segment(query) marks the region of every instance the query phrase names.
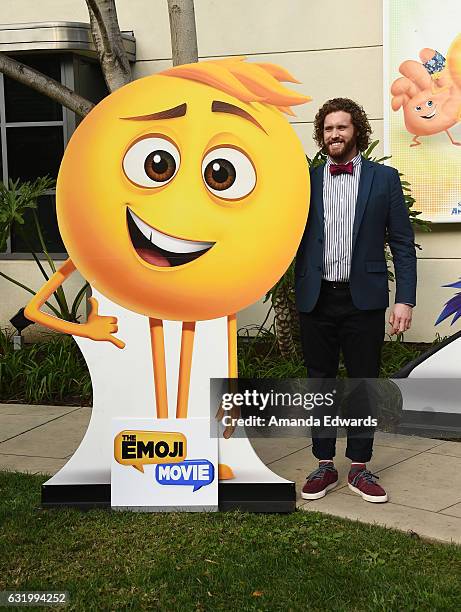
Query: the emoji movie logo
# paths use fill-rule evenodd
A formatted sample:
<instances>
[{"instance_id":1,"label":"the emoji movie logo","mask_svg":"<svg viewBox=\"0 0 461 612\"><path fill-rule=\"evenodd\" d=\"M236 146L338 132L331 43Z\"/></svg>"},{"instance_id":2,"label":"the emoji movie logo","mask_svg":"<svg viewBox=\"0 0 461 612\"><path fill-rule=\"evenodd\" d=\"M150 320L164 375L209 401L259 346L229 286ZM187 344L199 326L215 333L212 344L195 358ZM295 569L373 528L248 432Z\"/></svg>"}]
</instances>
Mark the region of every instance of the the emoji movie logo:
<instances>
[{"instance_id":1,"label":"the emoji movie logo","mask_svg":"<svg viewBox=\"0 0 461 612\"><path fill-rule=\"evenodd\" d=\"M212 463L205 459L194 459L192 460L187 460L181 463L175 463L160 465L156 467L155 476L157 482L162 485L172 485L193 486L193 493L204 486L211 484L214 479L214 467Z\"/></svg>"},{"instance_id":2,"label":"the emoji movie logo","mask_svg":"<svg viewBox=\"0 0 461 612\"><path fill-rule=\"evenodd\" d=\"M114 456L117 462L123 465L131 466L144 473L143 464L158 464L155 473L155 479L159 485L170 485L193 486L193 492L213 482L215 475L214 465L206 459L196 459L186 460L187 450L187 440L184 434L176 432L138 431L124 430L117 434L114 440Z\"/></svg>"},{"instance_id":3,"label":"the emoji movie logo","mask_svg":"<svg viewBox=\"0 0 461 612\"><path fill-rule=\"evenodd\" d=\"M130 465L139 471L144 472L143 465L148 464L177 463L181 462L185 459L187 452L187 441L185 436L179 432L135 431L124 430L115 437L114 444L114 455L117 462L123 465Z\"/></svg>"}]
</instances>

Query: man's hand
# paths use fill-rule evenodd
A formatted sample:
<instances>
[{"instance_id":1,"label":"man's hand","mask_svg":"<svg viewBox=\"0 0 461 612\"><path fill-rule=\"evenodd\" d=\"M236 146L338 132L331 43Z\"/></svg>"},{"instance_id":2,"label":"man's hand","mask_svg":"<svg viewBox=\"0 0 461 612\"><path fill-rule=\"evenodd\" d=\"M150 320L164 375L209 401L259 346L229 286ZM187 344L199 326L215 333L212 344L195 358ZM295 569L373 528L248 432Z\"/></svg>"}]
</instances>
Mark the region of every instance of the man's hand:
<instances>
[{"instance_id":1,"label":"man's hand","mask_svg":"<svg viewBox=\"0 0 461 612\"><path fill-rule=\"evenodd\" d=\"M389 323L391 326L391 330L390 335L406 332L411 327L412 315L412 307L405 304L400 303L396 303L393 307L389 319Z\"/></svg>"}]
</instances>

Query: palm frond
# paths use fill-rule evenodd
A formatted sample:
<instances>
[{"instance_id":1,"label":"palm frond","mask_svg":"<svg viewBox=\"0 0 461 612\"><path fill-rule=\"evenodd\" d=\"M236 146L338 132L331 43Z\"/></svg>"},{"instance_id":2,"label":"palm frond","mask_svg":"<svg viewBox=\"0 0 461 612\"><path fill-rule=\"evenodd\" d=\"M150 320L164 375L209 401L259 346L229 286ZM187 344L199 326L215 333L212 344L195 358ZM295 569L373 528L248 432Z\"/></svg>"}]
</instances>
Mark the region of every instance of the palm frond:
<instances>
[{"instance_id":1,"label":"palm frond","mask_svg":"<svg viewBox=\"0 0 461 612\"><path fill-rule=\"evenodd\" d=\"M437 325L452 315L454 315L450 325L453 325L461 316L461 292L458 293L447 302L446 303L444 308L437 319L435 325ZM442 286L447 287L461 288L461 280Z\"/></svg>"}]
</instances>

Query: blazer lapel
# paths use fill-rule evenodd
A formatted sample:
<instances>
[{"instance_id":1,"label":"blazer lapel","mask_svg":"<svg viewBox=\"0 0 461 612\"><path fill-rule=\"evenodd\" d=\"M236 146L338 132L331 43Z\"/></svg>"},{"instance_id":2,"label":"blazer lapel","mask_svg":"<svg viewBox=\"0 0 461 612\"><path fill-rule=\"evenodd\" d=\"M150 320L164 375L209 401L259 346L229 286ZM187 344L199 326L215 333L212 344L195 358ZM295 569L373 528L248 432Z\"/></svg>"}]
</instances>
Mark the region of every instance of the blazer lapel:
<instances>
[{"instance_id":1,"label":"blazer lapel","mask_svg":"<svg viewBox=\"0 0 461 612\"><path fill-rule=\"evenodd\" d=\"M311 184L312 192L311 203L318 217L319 224L323 235L324 229L324 215L323 192L323 178L324 166L322 165L313 171L311 175Z\"/></svg>"},{"instance_id":2,"label":"blazer lapel","mask_svg":"<svg viewBox=\"0 0 461 612\"><path fill-rule=\"evenodd\" d=\"M354 248L361 222L366 208L374 174L374 167L369 161L362 157L362 165L355 210L355 214L353 228L353 243L352 248Z\"/></svg>"}]
</instances>

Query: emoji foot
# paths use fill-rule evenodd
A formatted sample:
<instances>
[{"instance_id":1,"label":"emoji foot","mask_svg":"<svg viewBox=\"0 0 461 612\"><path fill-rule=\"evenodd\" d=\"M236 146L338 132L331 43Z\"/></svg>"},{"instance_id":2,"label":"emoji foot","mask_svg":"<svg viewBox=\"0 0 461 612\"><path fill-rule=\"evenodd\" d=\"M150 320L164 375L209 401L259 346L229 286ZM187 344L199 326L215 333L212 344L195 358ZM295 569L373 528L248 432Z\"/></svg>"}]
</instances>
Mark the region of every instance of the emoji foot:
<instances>
[{"instance_id":1,"label":"emoji foot","mask_svg":"<svg viewBox=\"0 0 461 612\"><path fill-rule=\"evenodd\" d=\"M225 464L219 464L218 467L218 476L219 480L227 480L235 478L234 472L233 471L231 467Z\"/></svg>"}]
</instances>

